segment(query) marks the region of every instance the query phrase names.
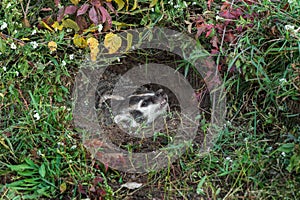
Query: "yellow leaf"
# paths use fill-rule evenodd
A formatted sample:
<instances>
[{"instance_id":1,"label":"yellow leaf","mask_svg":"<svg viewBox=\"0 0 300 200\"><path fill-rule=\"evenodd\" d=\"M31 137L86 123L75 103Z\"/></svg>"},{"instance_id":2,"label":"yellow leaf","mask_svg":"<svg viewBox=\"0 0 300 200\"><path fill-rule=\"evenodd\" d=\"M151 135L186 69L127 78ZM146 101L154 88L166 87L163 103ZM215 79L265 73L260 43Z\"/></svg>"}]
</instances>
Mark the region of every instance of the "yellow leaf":
<instances>
[{"instance_id":1,"label":"yellow leaf","mask_svg":"<svg viewBox=\"0 0 300 200\"><path fill-rule=\"evenodd\" d=\"M64 29L63 28L63 25L59 25L59 22L55 21L53 25L52 23L52 29L53 27L55 31L60 30Z\"/></svg>"},{"instance_id":2,"label":"yellow leaf","mask_svg":"<svg viewBox=\"0 0 300 200\"><path fill-rule=\"evenodd\" d=\"M72 4L73 3L75 5L79 5L77 4L81 1L79 0L70 0Z\"/></svg>"},{"instance_id":3,"label":"yellow leaf","mask_svg":"<svg viewBox=\"0 0 300 200\"><path fill-rule=\"evenodd\" d=\"M134 0L134 4L131 10L132 11L136 9L138 5L138 0Z\"/></svg>"},{"instance_id":4,"label":"yellow leaf","mask_svg":"<svg viewBox=\"0 0 300 200\"><path fill-rule=\"evenodd\" d=\"M123 0L113 0L117 3L118 7L118 10L121 10L123 8L125 4Z\"/></svg>"},{"instance_id":5,"label":"yellow leaf","mask_svg":"<svg viewBox=\"0 0 300 200\"><path fill-rule=\"evenodd\" d=\"M87 43L89 46L91 50L97 48L98 48L99 43L98 40L92 37L90 37L89 39L88 37Z\"/></svg>"},{"instance_id":6,"label":"yellow leaf","mask_svg":"<svg viewBox=\"0 0 300 200\"><path fill-rule=\"evenodd\" d=\"M43 21L40 21L40 25L45 28L46 28L51 31L52 31L54 30Z\"/></svg>"},{"instance_id":7,"label":"yellow leaf","mask_svg":"<svg viewBox=\"0 0 300 200\"><path fill-rule=\"evenodd\" d=\"M53 41L50 41L48 44L48 48L49 48L51 52L56 51L57 47L57 43Z\"/></svg>"},{"instance_id":8,"label":"yellow leaf","mask_svg":"<svg viewBox=\"0 0 300 200\"><path fill-rule=\"evenodd\" d=\"M128 11L129 4L129 0L126 0L126 11Z\"/></svg>"},{"instance_id":9,"label":"yellow leaf","mask_svg":"<svg viewBox=\"0 0 300 200\"><path fill-rule=\"evenodd\" d=\"M91 54L90 52L91 58L92 61L96 61L98 53L99 53L99 49L97 48L93 49L91 49Z\"/></svg>"},{"instance_id":10,"label":"yellow leaf","mask_svg":"<svg viewBox=\"0 0 300 200\"><path fill-rule=\"evenodd\" d=\"M133 35L131 33L127 33L127 43L126 52L130 50L132 47L132 43Z\"/></svg>"},{"instance_id":11,"label":"yellow leaf","mask_svg":"<svg viewBox=\"0 0 300 200\"><path fill-rule=\"evenodd\" d=\"M156 5L158 0L152 0L150 4L150 7L152 7Z\"/></svg>"},{"instance_id":12,"label":"yellow leaf","mask_svg":"<svg viewBox=\"0 0 300 200\"><path fill-rule=\"evenodd\" d=\"M76 32L80 30L80 29L77 23L74 21L70 19L67 19L62 21L62 26L66 28L70 28L76 31Z\"/></svg>"},{"instance_id":13,"label":"yellow leaf","mask_svg":"<svg viewBox=\"0 0 300 200\"><path fill-rule=\"evenodd\" d=\"M73 38L73 42L77 47L82 48L83 48L87 47L87 43L85 39L77 34L75 34Z\"/></svg>"},{"instance_id":14,"label":"yellow leaf","mask_svg":"<svg viewBox=\"0 0 300 200\"><path fill-rule=\"evenodd\" d=\"M65 182L63 182L60 186L60 193L64 193L66 191L67 187Z\"/></svg>"},{"instance_id":15,"label":"yellow leaf","mask_svg":"<svg viewBox=\"0 0 300 200\"><path fill-rule=\"evenodd\" d=\"M30 39L28 38L21 38L22 41L30 41Z\"/></svg>"},{"instance_id":16,"label":"yellow leaf","mask_svg":"<svg viewBox=\"0 0 300 200\"><path fill-rule=\"evenodd\" d=\"M117 35L112 33L108 33L105 37L104 42L104 46L108 49L110 54L117 52L120 47L121 47L122 41L121 37L120 37Z\"/></svg>"}]
</instances>

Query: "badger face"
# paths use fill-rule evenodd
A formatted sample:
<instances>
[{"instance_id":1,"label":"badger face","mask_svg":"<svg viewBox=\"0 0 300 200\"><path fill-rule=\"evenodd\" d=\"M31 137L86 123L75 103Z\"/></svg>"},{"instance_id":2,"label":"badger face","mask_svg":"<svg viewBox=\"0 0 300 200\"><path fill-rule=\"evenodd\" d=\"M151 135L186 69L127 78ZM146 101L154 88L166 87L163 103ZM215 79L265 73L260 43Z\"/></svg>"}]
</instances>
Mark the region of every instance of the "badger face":
<instances>
[{"instance_id":1,"label":"badger face","mask_svg":"<svg viewBox=\"0 0 300 200\"><path fill-rule=\"evenodd\" d=\"M137 127L144 123L148 125L154 122L154 120L166 112L168 107L168 99L166 94L164 94L162 89L155 92L148 92L137 94L131 95L127 98L129 98L129 107L119 114L115 116L114 120L117 124L122 126L125 128L133 127Z\"/></svg>"}]
</instances>

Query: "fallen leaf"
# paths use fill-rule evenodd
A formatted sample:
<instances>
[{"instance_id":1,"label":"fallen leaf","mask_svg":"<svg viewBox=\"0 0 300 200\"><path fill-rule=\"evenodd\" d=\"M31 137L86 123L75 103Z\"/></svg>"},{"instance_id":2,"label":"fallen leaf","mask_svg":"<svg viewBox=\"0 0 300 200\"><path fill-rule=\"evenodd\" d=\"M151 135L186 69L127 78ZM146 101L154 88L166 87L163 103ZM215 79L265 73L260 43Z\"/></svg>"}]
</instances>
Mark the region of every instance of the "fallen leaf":
<instances>
[{"instance_id":1,"label":"fallen leaf","mask_svg":"<svg viewBox=\"0 0 300 200\"><path fill-rule=\"evenodd\" d=\"M67 20L63 20L62 23L63 27L68 28L70 28L76 31L76 32L80 30L80 29L77 23L74 21L70 19L65 19Z\"/></svg>"},{"instance_id":2,"label":"fallen leaf","mask_svg":"<svg viewBox=\"0 0 300 200\"><path fill-rule=\"evenodd\" d=\"M112 33L108 33L105 37L104 42L104 46L108 49L110 54L117 52L117 50L121 47L122 41L122 39L117 35Z\"/></svg>"},{"instance_id":3,"label":"fallen leaf","mask_svg":"<svg viewBox=\"0 0 300 200\"><path fill-rule=\"evenodd\" d=\"M79 16L85 14L90 6L90 5L86 3L84 4L79 8L77 12L77 16Z\"/></svg>"},{"instance_id":4,"label":"fallen leaf","mask_svg":"<svg viewBox=\"0 0 300 200\"><path fill-rule=\"evenodd\" d=\"M73 14L77 11L78 7L73 5L69 5L71 6L67 6L64 11L64 15L68 15L69 13L69 15Z\"/></svg>"},{"instance_id":5,"label":"fallen leaf","mask_svg":"<svg viewBox=\"0 0 300 200\"><path fill-rule=\"evenodd\" d=\"M60 186L60 193L64 193L66 191L67 187L65 182L63 182Z\"/></svg>"},{"instance_id":6,"label":"fallen leaf","mask_svg":"<svg viewBox=\"0 0 300 200\"><path fill-rule=\"evenodd\" d=\"M59 25L59 22L55 21L53 25L51 27L55 29L55 31L58 30L62 30L63 29L63 25Z\"/></svg>"},{"instance_id":7,"label":"fallen leaf","mask_svg":"<svg viewBox=\"0 0 300 200\"><path fill-rule=\"evenodd\" d=\"M131 182L127 182L127 183L121 185L122 189L124 187L130 189L136 189L142 186L142 183Z\"/></svg>"},{"instance_id":8,"label":"fallen leaf","mask_svg":"<svg viewBox=\"0 0 300 200\"><path fill-rule=\"evenodd\" d=\"M48 44L48 48L49 48L51 52L56 51L57 47L57 43L53 41L50 41Z\"/></svg>"},{"instance_id":9,"label":"fallen leaf","mask_svg":"<svg viewBox=\"0 0 300 200\"><path fill-rule=\"evenodd\" d=\"M92 22L96 25L100 24L99 23L97 13L95 7L93 6L89 11L89 17Z\"/></svg>"},{"instance_id":10,"label":"fallen leaf","mask_svg":"<svg viewBox=\"0 0 300 200\"><path fill-rule=\"evenodd\" d=\"M125 3L123 0L113 0L117 3L118 7L118 10L120 10L124 7Z\"/></svg>"},{"instance_id":11,"label":"fallen leaf","mask_svg":"<svg viewBox=\"0 0 300 200\"><path fill-rule=\"evenodd\" d=\"M84 48L87 47L87 41L82 37L77 34L75 34L73 38L73 42L76 46L80 48Z\"/></svg>"}]
</instances>

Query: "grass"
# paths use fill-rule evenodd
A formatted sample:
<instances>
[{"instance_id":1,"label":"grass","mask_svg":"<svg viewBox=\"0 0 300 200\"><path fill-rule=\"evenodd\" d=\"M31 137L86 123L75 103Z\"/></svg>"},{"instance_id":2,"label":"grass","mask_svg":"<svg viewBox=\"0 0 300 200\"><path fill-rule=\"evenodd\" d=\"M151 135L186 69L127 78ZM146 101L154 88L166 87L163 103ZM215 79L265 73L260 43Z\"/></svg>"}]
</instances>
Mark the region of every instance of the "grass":
<instances>
[{"instance_id":1,"label":"grass","mask_svg":"<svg viewBox=\"0 0 300 200\"><path fill-rule=\"evenodd\" d=\"M199 38L207 49L212 49L211 38L216 35L219 39L219 52L214 58L221 68L227 95L227 111L226 123L216 139L215 145L208 154L200 154L198 145L194 143L180 159L160 171L152 171L147 174L127 174L109 168L95 159L85 148L81 141L79 131L74 127L72 112L72 99L71 95L74 83L74 78L86 53L90 53L88 48L81 49L74 45L72 40L74 32L60 31L52 32L44 28L38 28L38 18L46 15L41 9L49 6L56 12L53 1L42 1L39 6L35 6L35 1L31 1L27 15L32 27L27 27L20 22L25 18L20 4L4 0L0 9L0 113L0 199L121 199L125 198L140 199L259 199L299 199L300 141L299 110L300 67L299 62L300 42L299 22L300 6L297 1L284 1L273 3L269 1L257 1L251 5L242 2L233 4L231 8L241 8L244 14L260 13L259 17L247 20L239 18L234 20L226 27L226 31L206 36L201 34ZM114 20L139 27L156 25L171 28L188 33L188 22L192 23L191 29L193 36L198 31L193 22L198 14L205 13L204 17L207 23L218 25L224 23L215 19L220 10L221 1L215 1L209 11L205 1L201 1L194 6L192 1L187 1L188 8L183 1L176 1L177 9L166 1L162 1L149 9L150 1L139 1L141 7L133 11L120 11L119 16L112 15ZM225 39L228 30L233 29L237 25L248 27L237 33L234 42ZM143 182L143 187L132 190L120 187L127 182ZM58 46L56 51L50 52L47 44L53 40ZM98 37L103 40L104 33ZM117 31L114 26L111 31Z\"/></svg>"}]
</instances>

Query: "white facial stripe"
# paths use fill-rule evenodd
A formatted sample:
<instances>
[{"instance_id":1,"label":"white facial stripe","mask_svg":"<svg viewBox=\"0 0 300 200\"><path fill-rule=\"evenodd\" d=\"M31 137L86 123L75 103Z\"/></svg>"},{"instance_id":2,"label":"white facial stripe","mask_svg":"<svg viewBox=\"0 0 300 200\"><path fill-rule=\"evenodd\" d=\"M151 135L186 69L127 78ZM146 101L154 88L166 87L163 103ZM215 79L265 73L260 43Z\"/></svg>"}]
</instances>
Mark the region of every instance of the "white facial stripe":
<instances>
[{"instance_id":1,"label":"white facial stripe","mask_svg":"<svg viewBox=\"0 0 300 200\"><path fill-rule=\"evenodd\" d=\"M145 93L143 94L138 94L130 95L129 98L134 97L142 97L151 96L155 96L155 93Z\"/></svg>"}]
</instances>

